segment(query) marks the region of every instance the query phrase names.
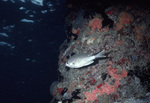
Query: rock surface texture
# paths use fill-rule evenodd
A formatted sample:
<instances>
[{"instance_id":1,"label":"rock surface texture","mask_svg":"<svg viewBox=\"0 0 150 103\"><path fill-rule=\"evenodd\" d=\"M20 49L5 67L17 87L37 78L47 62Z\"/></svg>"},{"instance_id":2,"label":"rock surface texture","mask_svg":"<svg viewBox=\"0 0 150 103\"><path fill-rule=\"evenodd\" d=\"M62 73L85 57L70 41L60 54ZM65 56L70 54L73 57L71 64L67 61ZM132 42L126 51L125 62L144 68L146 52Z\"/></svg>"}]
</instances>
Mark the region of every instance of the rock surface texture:
<instances>
[{"instance_id":1,"label":"rock surface texture","mask_svg":"<svg viewBox=\"0 0 150 103\"><path fill-rule=\"evenodd\" d=\"M104 9L104 12L97 12L91 13L91 10L84 9L76 11L70 11L66 17L66 21L67 33L68 39L61 45L58 65L59 79L51 91L54 98L53 102L56 103L148 103L150 99L149 94L150 88L150 84L149 80L150 76L150 13L149 9L133 5L117 5L113 6L110 6ZM99 52L105 49L106 58L100 59L95 60L93 64L81 68L75 69L66 67L65 64L69 58L73 55L77 53L85 53L94 54Z\"/></svg>"}]
</instances>

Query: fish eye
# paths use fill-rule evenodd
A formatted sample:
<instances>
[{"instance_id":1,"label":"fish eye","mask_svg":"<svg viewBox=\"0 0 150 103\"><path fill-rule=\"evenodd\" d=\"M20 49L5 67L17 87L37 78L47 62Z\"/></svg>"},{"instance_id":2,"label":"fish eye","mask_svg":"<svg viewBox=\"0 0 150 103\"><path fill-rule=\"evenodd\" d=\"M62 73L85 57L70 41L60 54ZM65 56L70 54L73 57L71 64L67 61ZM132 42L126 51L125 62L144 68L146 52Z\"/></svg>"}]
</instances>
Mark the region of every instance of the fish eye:
<instances>
[{"instance_id":1,"label":"fish eye","mask_svg":"<svg viewBox=\"0 0 150 103\"><path fill-rule=\"evenodd\" d=\"M74 65L76 63L71 63Z\"/></svg>"}]
</instances>

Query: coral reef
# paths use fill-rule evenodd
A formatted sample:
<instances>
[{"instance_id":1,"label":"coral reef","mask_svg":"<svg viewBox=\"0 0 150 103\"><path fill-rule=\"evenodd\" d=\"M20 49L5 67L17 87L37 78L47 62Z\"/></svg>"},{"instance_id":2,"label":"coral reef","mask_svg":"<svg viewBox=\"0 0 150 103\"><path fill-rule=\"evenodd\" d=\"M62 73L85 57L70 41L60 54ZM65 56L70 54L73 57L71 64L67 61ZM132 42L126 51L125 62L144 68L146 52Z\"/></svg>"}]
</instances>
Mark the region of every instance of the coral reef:
<instances>
[{"instance_id":1,"label":"coral reef","mask_svg":"<svg viewBox=\"0 0 150 103\"><path fill-rule=\"evenodd\" d=\"M97 15L94 17L95 18L90 21L89 22L89 27L93 28L91 29L93 30L97 29L98 30L102 28L102 23L103 19L102 19L101 15Z\"/></svg>"},{"instance_id":2,"label":"coral reef","mask_svg":"<svg viewBox=\"0 0 150 103\"><path fill-rule=\"evenodd\" d=\"M73 34L66 34L68 35L72 35L72 38L70 38L61 45L60 50L59 60L58 67L59 65L58 72L60 72L59 82L56 86L53 91L55 100L56 103L61 101L63 103L126 103L132 99L133 101L140 100L136 98L146 97L146 93L150 91L149 79L150 75L149 70L150 72L150 30L149 32L150 24L150 13L148 9L144 8L140 8L134 5L119 5L109 7L104 10L107 16L105 16L101 13L95 13L93 17L89 16L89 18L83 18L87 11L83 10L75 13L75 19L68 19L66 26L72 26L72 28L66 30L73 32ZM69 68L65 66L65 64L69 58L73 55L77 53L90 53L95 54L102 50L105 50L105 54L108 58L101 59L97 59L93 64L77 69ZM113 27L109 27L110 24L104 26L104 21L109 18L113 21ZM72 11L66 18L72 17ZM77 35L75 40L74 33Z\"/></svg>"}]
</instances>

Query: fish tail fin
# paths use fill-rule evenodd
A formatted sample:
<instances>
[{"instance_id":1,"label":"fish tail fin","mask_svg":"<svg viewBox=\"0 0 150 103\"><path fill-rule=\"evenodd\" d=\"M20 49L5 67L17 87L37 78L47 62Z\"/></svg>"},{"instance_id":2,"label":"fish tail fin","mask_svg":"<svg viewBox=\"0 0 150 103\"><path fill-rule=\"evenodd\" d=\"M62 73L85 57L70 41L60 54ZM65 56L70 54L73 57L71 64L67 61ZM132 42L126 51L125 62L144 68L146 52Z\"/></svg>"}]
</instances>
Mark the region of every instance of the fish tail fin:
<instances>
[{"instance_id":1,"label":"fish tail fin","mask_svg":"<svg viewBox=\"0 0 150 103\"><path fill-rule=\"evenodd\" d=\"M105 58L107 56L103 53L105 53L105 50L102 50L102 51L96 54L95 57L96 58Z\"/></svg>"}]
</instances>

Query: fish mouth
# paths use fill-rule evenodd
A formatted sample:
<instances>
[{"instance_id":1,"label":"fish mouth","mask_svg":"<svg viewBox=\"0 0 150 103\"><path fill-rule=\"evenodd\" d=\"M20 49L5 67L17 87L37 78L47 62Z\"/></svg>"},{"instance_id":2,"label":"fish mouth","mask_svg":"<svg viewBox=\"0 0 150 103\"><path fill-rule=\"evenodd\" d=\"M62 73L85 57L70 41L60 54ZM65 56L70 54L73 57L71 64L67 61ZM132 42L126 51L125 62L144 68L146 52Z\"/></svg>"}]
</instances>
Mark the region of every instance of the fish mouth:
<instances>
[{"instance_id":1,"label":"fish mouth","mask_svg":"<svg viewBox=\"0 0 150 103\"><path fill-rule=\"evenodd\" d=\"M70 68L74 68L74 67L68 64L65 64L65 66Z\"/></svg>"},{"instance_id":2,"label":"fish mouth","mask_svg":"<svg viewBox=\"0 0 150 103\"><path fill-rule=\"evenodd\" d=\"M66 62L65 66L70 67Z\"/></svg>"}]
</instances>

